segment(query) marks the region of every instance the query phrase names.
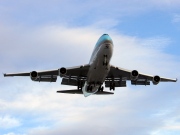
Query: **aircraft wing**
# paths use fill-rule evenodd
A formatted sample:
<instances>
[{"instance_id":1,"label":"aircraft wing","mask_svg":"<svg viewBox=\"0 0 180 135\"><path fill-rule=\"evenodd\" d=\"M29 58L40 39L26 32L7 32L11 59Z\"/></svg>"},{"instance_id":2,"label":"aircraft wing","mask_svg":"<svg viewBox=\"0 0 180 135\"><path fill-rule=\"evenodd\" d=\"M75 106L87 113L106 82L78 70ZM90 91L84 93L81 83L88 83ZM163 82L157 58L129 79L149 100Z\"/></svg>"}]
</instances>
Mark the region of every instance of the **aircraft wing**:
<instances>
[{"instance_id":1,"label":"aircraft wing","mask_svg":"<svg viewBox=\"0 0 180 135\"><path fill-rule=\"evenodd\" d=\"M38 75L43 76L51 75L58 76L59 75L58 70L59 69L56 69L54 70L41 71L37 71L38 73ZM5 72L4 77L8 77L21 76L30 76L30 73L32 72L22 72L20 73L6 73Z\"/></svg>"},{"instance_id":2,"label":"aircraft wing","mask_svg":"<svg viewBox=\"0 0 180 135\"><path fill-rule=\"evenodd\" d=\"M111 64L109 75L108 73L107 80L108 78L110 79L115 78L113 79L117 79L121 78L123 80L132 80L131 77L131 72L133 71L125 69L118 67L112 66ZM144 73L139 73L138 80L141 80L152 81L154 77L153 75L143 74ZM177 80L178 79L174 79L168 78L160 77L160 82L176 82Z\"/></svg>"},{"instance_id":3,"label":"aircraft wing","mask_svg":"<svg viewBox=\"0 0 180 135\"><path fill-rule=\"evenodd\" d=\"M84 65L73 67L66 68L67 72L65 75L65 76L70 77L68 76L75 77L87 77L87 74L90 66L91 65L88 64Z\"/></svg>"},{"instance_id":4,"label":"aircraft wing","mask_svg":"<svg viewBox=\"0 0 180 135\"><path fill-rule=\"evenodd\" d=\"M55 82L57 78L57 76L65 77L69 77L70 76L75 78L80 77L85 77L85 78L87 77L87 73L89 69L89 65L88 64L84 65L72 67L65 68L66 70L66 74L62 75L60 72L60 69L62 68L53 70L39 71L26 72L18 73L5 73L4 76L5 77L23 76L28 76L32 77L31 74L33 72L35 72L36 76L33 80L33 78L30 78L34 81L40 81L51 82Z\"/></svg>"}]
</instances>

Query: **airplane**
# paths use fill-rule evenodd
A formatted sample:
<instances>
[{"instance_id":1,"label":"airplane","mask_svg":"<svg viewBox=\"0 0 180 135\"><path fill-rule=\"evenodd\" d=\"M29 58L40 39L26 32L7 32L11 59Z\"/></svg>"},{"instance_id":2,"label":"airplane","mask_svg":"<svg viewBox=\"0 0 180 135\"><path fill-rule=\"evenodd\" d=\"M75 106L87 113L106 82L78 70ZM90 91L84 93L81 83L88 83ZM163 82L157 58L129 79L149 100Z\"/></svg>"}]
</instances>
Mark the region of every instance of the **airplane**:
<instances>
[{"instance_id":1,"label":"airplane","mask_svg":"<svg viewBox=\"0 0 180 135\"><path fill-rule=\"evenodd\" d=\"M82 65L73 67L62 67L54 70L40 71L36 71L20 73L12 73L4 74L4 77L12 76L28 76L30 77L32 81L43 82L56 82L58 75L62 78L61 84L64 85L76 86L77 88L78 89L68 90L63 90L57 91L58 93L75 94L84 94L85 97L92 95L104 95L115 94L112 92L104 91L103 83L104 84L105 82L105 87L107 87L111 90L115 90L116 87L126 87L126 81L131 81L132 86L133 85L150 85L150 81L152 84L156 85L160 82L176 82L177 80L178 79L173 79L161 77L157 75L151 75L140 73L136 70L131 70L125 69L111 65L110 63L113 52L113 48L114 48L113 42L111 38L108 34L103 34L99 39L96 44L90 59L89 64Z\"/></svg>"}]
</instances>

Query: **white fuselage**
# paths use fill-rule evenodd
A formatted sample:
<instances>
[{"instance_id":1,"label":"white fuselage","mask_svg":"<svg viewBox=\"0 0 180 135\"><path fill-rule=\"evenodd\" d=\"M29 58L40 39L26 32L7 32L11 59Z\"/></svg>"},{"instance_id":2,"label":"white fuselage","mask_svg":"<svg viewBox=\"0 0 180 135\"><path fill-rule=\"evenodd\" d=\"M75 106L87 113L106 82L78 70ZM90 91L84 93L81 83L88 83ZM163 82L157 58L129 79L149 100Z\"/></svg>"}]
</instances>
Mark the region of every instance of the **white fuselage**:
<instances>
[{"instance_id":1,"label":"white fuselage","mask_svg":"<svg viewBox=\"0 0 180 135\"><path fill-rule=\"evenodd\" d=\"M90 65L90 67L87 75L87 79L83 88L82 88L84 95L84 96L88 96L92 94L97 92L99 87L101 87L101 86L105 80L105 79L109 72L110 68L110 61L112 56L113 50L113 43L109 35L105 34L101 36L96 45L93 52L89 63ZM90 86L92 87L92 88L90 92L87 90L89 85Z\"/></svg>"}]
</instances>

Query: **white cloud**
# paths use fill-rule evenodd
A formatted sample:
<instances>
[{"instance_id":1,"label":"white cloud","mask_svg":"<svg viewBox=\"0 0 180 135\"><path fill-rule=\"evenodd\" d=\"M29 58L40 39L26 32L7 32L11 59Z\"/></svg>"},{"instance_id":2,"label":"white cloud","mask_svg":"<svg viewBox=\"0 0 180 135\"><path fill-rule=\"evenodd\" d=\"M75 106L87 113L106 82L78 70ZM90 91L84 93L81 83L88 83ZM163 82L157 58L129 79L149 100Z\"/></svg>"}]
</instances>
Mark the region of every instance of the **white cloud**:
<instances>
[{"instance_id":1,"label":"white cloud","mask_svg":"<svg viewBox=\"0 0 180 135\"><path fill-rule=\"evenodd\" d=\"M2 135L26 135L24 134L19 134L11 132L10 133L4 134Z\"/></svg>"},{"instance_id":2,"label":"white cloud","mask_svg":"<svg viewBox=\"0 0 180 135\"><path fill-rule=\"evenodd\" d=\"M179 23L180 21L180 15L179 14L175 14L172 21L174 23Z\"/></svg>"},{"instance_id":3,"label":"white cloud","mask_svg":"<svg viewBox=\"0 0 180 135\"><path fill-rule=\"evenodd\" d=\"M100 0L95 2L93 1L83 1L79 0L75 1L64 0L58 1L54 0L45 2L41 0L37 1L33 1L29 0L25 1L19 0L18 1L10 3L6 1L1 1L1 12L0 10L1 16L1 21L10 24L12 20L21 24L28 24L32 25L43 24L50 24L48 23L55 24L53 23L59 24L59 23L68 25L69 26L77 26L88 25L93 23L100 22L104 25L107 25L101 22L105 21L104 20L109 22L113 25L124 20L121 19L121 17L132 15L131 16L143 14L147 12L154 11L154 10L163 11L167 12L177 10L180 6L179 0L147 0L149 1L135 0L126 1L120 0L111 0L111 3L107 0Z\"/></svg>"},{"instance_id":4,"label":"white cloud","mask_svg":"<svg viewBox=\"0 0 180 135\"><path fill-rule=\"evenodd\" d=\"M3 116L1 116L0 119L0 127L1 129L5 129L17 127L21 125L21 122L17 119L7 115Z\"/></svg>"}]
</instances>

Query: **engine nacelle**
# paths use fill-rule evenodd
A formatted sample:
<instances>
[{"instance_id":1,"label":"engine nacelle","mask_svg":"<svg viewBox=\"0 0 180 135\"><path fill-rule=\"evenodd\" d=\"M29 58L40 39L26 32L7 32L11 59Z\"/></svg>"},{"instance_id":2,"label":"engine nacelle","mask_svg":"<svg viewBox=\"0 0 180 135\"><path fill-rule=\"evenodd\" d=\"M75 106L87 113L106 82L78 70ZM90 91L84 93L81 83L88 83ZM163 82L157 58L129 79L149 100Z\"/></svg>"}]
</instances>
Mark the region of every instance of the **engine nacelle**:
<instances>
[{"instance_id":1,"label":"engine nacelle","mask_svg":"<svg viewBox=\"0 0 180 135\"><path fill-rule=\"evenodd\" d=\"M59 69L60 76L62 76L66 74L67 72L66 68L63 67Z\"/></svg>"},{"instance_id":2,"label":"engine nacelle","mask_svg":"<svg viewBox=\"0 0 180 135\"><path fill-rule=\"evenodd\" d=\"M38 73L36 71L32 71L31 73L30 71L30 76L32 80L36 80L38 77Z\"/></svg>"},{"instance_id":3,"label":"engine nacelle","mask_svg":"<svg viewBox=\"0 0 180 135\"><path fill-rule=\"evenodd\" d=\"M137 80L139 75L138 71L137 70L133 70L131 73L130 78L131 76L131 80Z\"/></svg>"},{"instance_id":4,"label":"engine nacelle","mask_svg":"<svg viewBox=\"0 0 180 135\"><path fill-rule=\"evenodd\" d=\"M161 78L157 75L155 76L154 76L152 81L154 85L156 85L160 82Z\"/></svg>"}]
</instances>

